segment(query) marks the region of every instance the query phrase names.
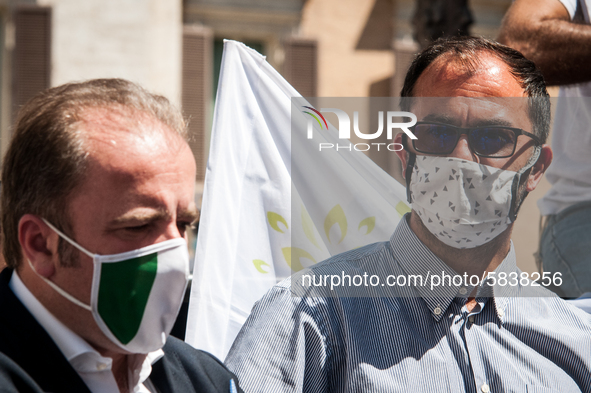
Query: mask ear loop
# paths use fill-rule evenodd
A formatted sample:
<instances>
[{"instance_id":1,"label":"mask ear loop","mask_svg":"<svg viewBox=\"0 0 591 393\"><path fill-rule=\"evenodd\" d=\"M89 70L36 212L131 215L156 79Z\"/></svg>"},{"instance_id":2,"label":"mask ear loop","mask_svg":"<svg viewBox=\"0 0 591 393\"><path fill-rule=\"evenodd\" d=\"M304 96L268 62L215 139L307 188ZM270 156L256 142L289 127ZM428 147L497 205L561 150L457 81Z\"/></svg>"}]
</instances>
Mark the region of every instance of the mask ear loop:
<instances>
[{"instance_id":1,"label":"mask ear loop","mask_svg":"<svg viewBox=\"0 0 591 393\"><path fill-rule=\"evenodd\" d=\"M68 300L77 305L87 310L92 312L92 307L82 302L58 286L53 282L45 277L41 276L36 270L30 260L27 257L27 260L32 270L44 281L58 293Z\"/></svg>"},{"instance_id":2,"label":"mask ear loop","mask_svg":"<svg viewBox=\"0 0 591 393\"><path fill-rule=\"evenodd\" d=\"M540 156L541 152L541 146L536 146L534 152L525 166L517 172L517 176L514 177L511 189L512 199L509 215L511 222L515 222L517 214L524 200L527 195L527 192L520 201L517 201L518 192L521 181L522 175L529 171L537 162Z\"/></svg>"},{"instance_id":3,"label":"mask ear loop","mask_svg":"<svg viewBox=\"0 0 591 393\"><path fill-rule=\"evenodd\" d=\"M73 246L85 254L94 259L94 254L93 254L81 246L71 239L66 235L45 219L41 218L49 227L61 237Z\"/></svg>"},{"instance_id":4,"label":"mask ear loop","mask_svg":"<svg viewBox=\"0 0 591 393\"><path fill-rule=\"evenodd\" d=\"M408 154L407 167L406 165L405 172L406 187L407 195L407 200L409 204L412 204L412 194L410 188L410 183L413 169L415 165L416 159L416 154L412 153L408 148L407 143L408 143L406 135L402 135L402 144L404 149Z\"/></svg>"},{"instance_id":5,"label":"mask ear loop","mask_svg":"<svg viewBox=\"0 0 591 393\"><path fill-rule=\"evenodd\" d=\"M92 312L92 307L82 302L58 286L50 280L38 274L31 262L27 259L28 262L33 271L44 281L57 292L65 298L75 304L87 310ZM45 219L41 217L44 223L48 226L61 237L82 252L90 257L94 259L94 255L72 240L66 235Z\"/></svg>"}]
</instances>

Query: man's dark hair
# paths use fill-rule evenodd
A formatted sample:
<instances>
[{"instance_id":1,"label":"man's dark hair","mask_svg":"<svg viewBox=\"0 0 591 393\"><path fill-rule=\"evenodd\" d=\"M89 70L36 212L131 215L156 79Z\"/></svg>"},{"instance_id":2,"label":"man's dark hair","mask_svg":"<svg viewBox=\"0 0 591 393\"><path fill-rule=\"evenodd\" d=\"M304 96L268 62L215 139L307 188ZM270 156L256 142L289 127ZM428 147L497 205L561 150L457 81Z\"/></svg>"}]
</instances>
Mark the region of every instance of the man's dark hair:
<instances>
[{"instance_id":1,"label":"man's dark hair","mask_svg":"<svg viewBox=\"0 0 591 393\"><path fill-rule=\"evenodd\" d=\"M85 121L85 112L94 108L116 113L133 124L143 119L155 119L186 140L186 124L180 112L164 97L152 94L132 82L120 79L97 79L84 82L67 84L44 91L35 96L20 110L11 142L3 163L1 183L1 234L2 250L7 266L18 269L22 256L18 236L18 224L24 214L33 214L46 219L71 237L71 227L67 208L69 199L73 192L83 180L86 172L88 155L86 147L86 137L81 126ZM65 257L71 248L60 239L58 250L63 265L75 264Z\"/></svg>"},{"instance_id":2,"label":"man's dark hair","mask_svg":"<svg viewBox=\"0 0 591 393\"><path fill-rule=\"evenodd\" d=\"M482 52L488 52L503 61L509 67L512 74L520 84L529 98L529 114L535 134L539 137L542 143L546 142L550 127L550 100L542 74L533 62L524 57L521 53L511 48L491 40L479 37L454 37L439 39L423 50L413 61L405 77L404 85L401 91L401 110L409 111L412 101L403 97L414 97L413 90L417 81L421 75L436 59L445 54L449 54L446 60L458 62L469 70L477 70Z\"/></svg>"}]
</instances>

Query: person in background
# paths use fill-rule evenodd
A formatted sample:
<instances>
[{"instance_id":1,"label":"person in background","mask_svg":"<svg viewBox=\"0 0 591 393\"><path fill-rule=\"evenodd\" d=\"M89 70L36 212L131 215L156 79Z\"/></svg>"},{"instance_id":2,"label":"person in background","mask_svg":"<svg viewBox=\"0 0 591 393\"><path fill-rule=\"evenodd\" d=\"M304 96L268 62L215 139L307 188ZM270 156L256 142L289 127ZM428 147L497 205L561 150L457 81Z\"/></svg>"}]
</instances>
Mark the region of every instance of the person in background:
<instances>
[{"instance_id":1,"label":"person in background","mask_svg":"<svg viewBox=\"0 0 591 393\"><path fill-rule=\"evenodd\" d=\"M564 280L563 286L552 289L562 297L573 298L591 291L591 153L591 134L588 129L591 122L591 38L590 12L591 0L516 0L509 9L503 20L498 40L503 43L520 51L539 67L549 85L560 85L553 130L552 143L554 162L545 174L552 187L538 203L540 213L544 217L538 255L540 270L552 273L561 272Z\"/></svg>"},{"instance_id":2,"label":"person in background","mask_svg":"<svg viewBox=\"0 0 591 393\"><path fill-rule=\"evenodd\" d=\"M0 275L0 384L2 392L240 392L235 377L217 359L169 336L183 298L189 272L189 259L184 231L198 217L194 201L195 161L186 140L186 125L180 113L164 97L151 94L133 83L119 79L99 79L55 87L38 94L21 109L2 169L2 250L7 266Z\"/></svg>"}]
</instances>

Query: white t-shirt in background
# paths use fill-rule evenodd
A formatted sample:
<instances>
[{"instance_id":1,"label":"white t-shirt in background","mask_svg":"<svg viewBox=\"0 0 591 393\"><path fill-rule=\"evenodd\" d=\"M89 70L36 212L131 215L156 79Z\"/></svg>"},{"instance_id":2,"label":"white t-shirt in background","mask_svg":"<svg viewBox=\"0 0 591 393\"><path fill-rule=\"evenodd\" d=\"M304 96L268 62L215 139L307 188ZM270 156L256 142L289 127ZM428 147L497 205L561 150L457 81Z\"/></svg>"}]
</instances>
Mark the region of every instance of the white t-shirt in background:
<instances>
[{"instance_id":1,"label":"white t-shirt in background","mask_svg":"<svg viewBox=\"0 0 591 393\"><path fill-rule=\"evenodd\" d=\"M552 187L543 198L538 201L538 206L542 215L556 214L566 208L581 202L591 201L591 82L561 86L556 111L553 129L552 145L554 160L545 174ZM591 4L591 0L584 0L579 4L586 24L590 24L589 11ZM568 11L572 20L575 16L577 5L577 0L560 0Z\"/></svg>"}]
</instances>

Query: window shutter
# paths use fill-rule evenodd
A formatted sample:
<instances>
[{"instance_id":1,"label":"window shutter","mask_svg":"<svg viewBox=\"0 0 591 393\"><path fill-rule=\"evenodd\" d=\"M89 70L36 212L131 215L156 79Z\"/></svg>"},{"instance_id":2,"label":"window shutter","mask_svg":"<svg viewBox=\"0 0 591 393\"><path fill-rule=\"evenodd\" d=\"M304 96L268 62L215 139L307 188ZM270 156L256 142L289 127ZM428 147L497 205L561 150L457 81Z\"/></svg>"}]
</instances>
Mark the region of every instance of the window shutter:
<instances>
[{"instance_id":1,"label":"window shutter","mask_svg":"<svg viewBox=\"0 0 591 393\"><path fill-rule=\"evenodd\" d=\"M24 104L37 93L50 87L51 55L51 8L34 6L18 6L14 11L15 43L13 55L13 65L12 114L14 119L20 108Z\"/></svg>"},{"instance_id":2,"label":"window shutter","mask_svg":"<svg viewBox=\"0 0 591 393\"><path fill-rule=\"evenodd\" d=\"M197 170L196 181L204 181L207 153L207 129L209 125L209 108L212 97L211 86L213 76L212 69L212 49L213 36L211 30L200 26L184 26L183 31L183 37L182 84L182 105L184 114L189 120L189 143L197 164Z\"/></svg>"},{"instance_id":3,"label":"window shutter","mask_svg":"<svg viewBox=\"0 0 591 393\"><path fill-rule=\"evenodd\" d=\"M284 42L285 54L285 58L283 68L285 78L303 97L317 97L317 41L308 39L296 38L290 38Z\"/></svg>"}]
</instances>

